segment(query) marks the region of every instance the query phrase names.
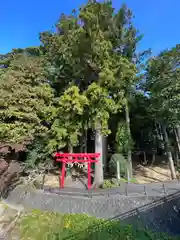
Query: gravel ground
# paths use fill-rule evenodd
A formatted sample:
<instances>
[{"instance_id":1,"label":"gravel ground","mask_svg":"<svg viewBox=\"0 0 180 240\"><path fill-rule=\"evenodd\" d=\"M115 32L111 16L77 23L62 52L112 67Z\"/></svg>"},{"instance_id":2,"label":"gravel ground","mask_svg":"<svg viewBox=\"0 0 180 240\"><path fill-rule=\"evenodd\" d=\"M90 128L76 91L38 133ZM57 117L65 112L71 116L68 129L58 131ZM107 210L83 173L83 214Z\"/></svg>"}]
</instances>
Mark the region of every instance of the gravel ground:
<instances>
[{"instance_id":1,"label":"gravel ground","mask_svg":"<svg viewBox=\"0 0 180 240\"><path fill-rule=\"evenodd\" d=\"M23 205L25 209L39 209L45 211L50 211L64 213L86 213L92 216L107 218L112 217L119 213L123 213L134 208L135 207L139 207L146 202L135 201L125 196L119 195L113 195L108 197L104 197L103 195L96 197L90 198L82 196L72 196L62 195L51 193L47 193L42 190L31 190L25 191L24 187L18 187L11 193L6 201L15 204L16 206Z\"/></svg>"},{"instance_id":2,"label":"gravel ground","mask_svg":"<svg viewBox=\"0 0 180 240\"><path fill-rule=\"evenodd\" d=\"M82 196L93 197L101 195L105 196L116 195L122 195L131 197L140 196L147 196L149 199L151 196L156 197L161 197L165 195L172 194L180 190L180 182L178 181L170 181L172 182L157 183L145 184L147 185L141 184L123 183L118 187L116 187L108 189L99 189L95 190L95 189L88 191L88 190L76 187L77 188L69 187L63 189L55 188L51 188L47 186L44 187L45 191L62 195L75 196Z\"/></svg>"},{"instance_id":3,"label":"gravel ground","mask_svg":"<svg viewBox=\"0 0 180 240\"><path fill-rule=\"evenodd\" d=\"M43 190L38 190L27 188L24 186L19 186L11 192L7 199L8 202L15 204L20 204L27 208L31 209L35 208L39 209L59 212L76 213L80 213L84 212L94 216L107 218L108 217L112 217L118 214L122 214L132 209L136 208L152 201L157 198L163 197L168 194L172 194L180 190L180 183L177 181L170 181L172 182L160 183L154 183L145 185L131 184L122 183L120 187L108 189L87 190L78 188L50 189L47 187Z\"/></svg>"}]
</instances>

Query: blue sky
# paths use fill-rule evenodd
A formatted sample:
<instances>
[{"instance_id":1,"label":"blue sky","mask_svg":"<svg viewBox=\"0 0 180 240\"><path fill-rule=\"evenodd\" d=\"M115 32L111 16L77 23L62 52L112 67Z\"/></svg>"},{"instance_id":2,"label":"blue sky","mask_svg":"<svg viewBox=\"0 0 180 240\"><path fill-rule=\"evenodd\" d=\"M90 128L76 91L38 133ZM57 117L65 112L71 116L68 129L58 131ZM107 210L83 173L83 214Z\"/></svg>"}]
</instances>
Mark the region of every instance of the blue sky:
<instances>
[{"instance_id":1,"label":"blue sky","mask_svg":"<svg viewBox=\"0 0 180 240\"><path fill-rule=\"evenodd\" d=\"M4 53L9 52L13 48L33 46L39 45L39 32L47 30L51 30L57 20L62 12L66 13L70 13L72 9L76 8L86 1L84 0L53 0L49 1L39 0L7 0L1 2L0 15L0 53ZM163 49L171 47L180 42L180 16L179 12L180 6L180 0L127 0L123 1L119 0L114 0L113 3L115 8L119 8L124 1L133 10L135 17L134 21L136 26L144 36L139 48L144 49L152 48L153 53L156 54Z\"/></svg>"}]
</instances>

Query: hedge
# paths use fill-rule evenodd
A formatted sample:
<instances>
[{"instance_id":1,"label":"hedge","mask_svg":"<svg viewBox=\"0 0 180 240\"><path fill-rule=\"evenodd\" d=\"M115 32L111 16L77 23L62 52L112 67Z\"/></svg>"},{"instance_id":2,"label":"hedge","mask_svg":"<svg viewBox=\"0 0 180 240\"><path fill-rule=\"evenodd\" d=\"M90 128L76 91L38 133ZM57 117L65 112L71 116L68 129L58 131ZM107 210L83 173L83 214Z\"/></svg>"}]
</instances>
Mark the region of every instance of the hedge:
<instances>
[{"instance_id":1,"label":"hedge","mask_svg":"<svg viewBox=\"0 0 180 240\"><path fill-rule=\"evenodd\" d=\"M34 211L24 216L23 216L20 222L20 226L21 240L59 240L112 240L174 240L178 238L168 236L164 233L152 233L142 229L135 229L130 225L124 225L117 221L110 221L96 218L81 214L67 214L63 215L54 213L46 212Z\"/></svg>"}]
</instances>

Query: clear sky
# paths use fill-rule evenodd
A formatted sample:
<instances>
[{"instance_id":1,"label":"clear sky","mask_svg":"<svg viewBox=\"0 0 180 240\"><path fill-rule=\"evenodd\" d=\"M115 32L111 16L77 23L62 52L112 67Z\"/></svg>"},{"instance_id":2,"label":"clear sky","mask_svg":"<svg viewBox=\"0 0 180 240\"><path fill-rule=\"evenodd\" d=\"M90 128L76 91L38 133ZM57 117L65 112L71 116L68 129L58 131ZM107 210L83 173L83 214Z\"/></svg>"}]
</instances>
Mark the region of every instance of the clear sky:
<instances>
[{"instance_id":1,"label":"clear sky","mask_svg":"<svg viewBox=\"0 0 180 240\"><path fill-rule=\"evenodd\" d=\"M12 48L35 46L39 45L39 32L47 30L51 30L58 19L61 13L70 13L72 9L76 8L86 1L84 0L8 0L1 0L0 15L0 53L5 53L11 51ZM127 0L123 1L119 0L114 0L113 3L115 8L119 8L124 1L133 10L135 17L134 21L136 26L144 36L140 46L141 49L145 49L152 48L153 53L156 54L163 49L171 47L180 42L180 0Z\"/></svg>"}]
</instances>

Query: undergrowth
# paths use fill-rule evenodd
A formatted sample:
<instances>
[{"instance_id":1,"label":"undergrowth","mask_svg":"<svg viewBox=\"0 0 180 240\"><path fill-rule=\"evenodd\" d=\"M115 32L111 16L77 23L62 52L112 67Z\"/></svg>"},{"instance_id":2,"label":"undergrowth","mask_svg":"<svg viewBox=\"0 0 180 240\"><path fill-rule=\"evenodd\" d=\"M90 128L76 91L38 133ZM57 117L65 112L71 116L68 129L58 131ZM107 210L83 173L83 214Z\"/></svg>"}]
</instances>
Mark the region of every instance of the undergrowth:
<instances>
[{"instance_id":1,"label":"undergrowth","mask_svg":"<svg viewBox=\"0 0 180 240\"><path fill-rule=\"evenodd\" d=\"M128 182L128 181L128 180L124 178L120 178L122 179L118 182L116 179L115 181L110 179L104 180L102 187L103 189L117 187L120 185L121 185L122 181L124 184L124 182ZM132 183L136 183L136 179L131 179L129 182Z\"/></svg>"},{"instance_id":2,"label":"undergrowth","mask_svg":"<svg viewBox=\"0 0 180 240\"><path fill-rule=\"evenodd\" d=\"M32 213L25 216L21 219L20 224L21 236L21 240L37 240L75 240L110 240L174 240L177 238L170 237L163 233L161 234L151 233L141 229L135 229L130 225L121 225L119 221L110 221L87 216L87 215L76 214L72 215L68 214L63 215L61 214L37 211L33 211Z\"/></svg>"}]
</instances>

